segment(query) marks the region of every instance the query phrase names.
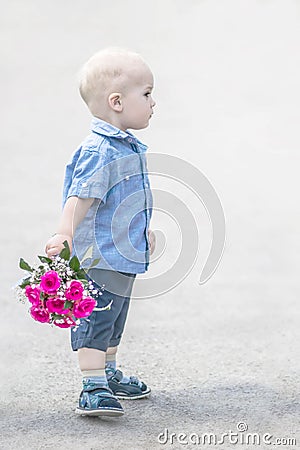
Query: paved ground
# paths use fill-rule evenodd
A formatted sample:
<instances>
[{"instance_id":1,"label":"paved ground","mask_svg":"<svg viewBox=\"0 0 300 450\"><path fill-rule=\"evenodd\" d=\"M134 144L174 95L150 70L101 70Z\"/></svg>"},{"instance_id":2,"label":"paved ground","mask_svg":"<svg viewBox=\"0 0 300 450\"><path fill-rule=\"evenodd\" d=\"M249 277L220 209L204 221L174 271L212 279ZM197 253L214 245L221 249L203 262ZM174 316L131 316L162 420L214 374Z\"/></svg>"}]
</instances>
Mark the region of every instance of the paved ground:
<instances>
[{"instance_id":1,"label":"paved ground","mask_svg":"<svg viewBox=\"0 0 300 450\"><path fill-rule=\"evenodd\" d=\"M2 195L1 272L1 418L0 449L122 449L194 448L198 445L179 443L195 439L191 434L215 433L219 440L222 434L247 424L249 433L270 434L273 445L276 438L297 439L297 446L272 445L272 448L300 448L300 430L299 295L298 280L300 247L299 234L299 132L299 5L293 1L166 1L64 2L15 1L1 3L1 137L2 159L1 182ZM119 358L121 368L128 373L137 373L153 388L153 396L148 400L125 403L126 415L120 419L85 419L73 415L81 383L75 356L70 350L67 332L35 323L29 318L26 307L16 302L9 287L22 275L16 265L20 256L32 261L56 226L59 214L63 166L88 129L90 118L76 91L76 71L89 55L107 45L127 46L141 52L152 67L156 78L156 112L149 129L138 134L154 151L172 154L191 162L209 178L221 198L227 221L227 243L221 266L206 285L196 284L210 245L210 225L203 206L182 188L178 189L168 180L153 179L153 184L180 195L192 210L200 229L200 256L190 275L173 290L154 299L133 302ZM152 264L148 277L171 265L178 256L178 237L168 218L156 212L153 219L153 228L162 228L167 235L168 245L164 258ZM271 448L267 444L243 446L241 432L238 444L229 443L197 446L218 449ZM165 429L177 436L166 437Z\"/></svg>"}]
</instances>

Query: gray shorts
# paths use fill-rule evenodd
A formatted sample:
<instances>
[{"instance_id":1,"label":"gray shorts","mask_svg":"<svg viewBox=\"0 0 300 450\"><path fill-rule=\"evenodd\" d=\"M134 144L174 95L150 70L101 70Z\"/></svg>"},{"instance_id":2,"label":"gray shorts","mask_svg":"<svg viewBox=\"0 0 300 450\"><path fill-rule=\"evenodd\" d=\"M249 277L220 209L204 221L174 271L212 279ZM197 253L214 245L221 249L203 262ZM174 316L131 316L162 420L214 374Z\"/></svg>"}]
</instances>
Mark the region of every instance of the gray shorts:
<instances>
[{"instance_id":1,"label":"gray shorts","mask_svg":"<svg viewBox=\"0 0 300 450\"><path fill-rule=\"evenodd\" d=\"M95 311L88 317L80 320L80 325L76 328L71 329L71 345L73 350L76 351L80 348L94 348L105 352L107 348L117 346L120 342L127 316L132 289L136 274L132 274L102 269L91 269L87 274L91 278L96 289L100 289L100 286L105 285L104 290L101 290L102 294L97 297L97 307L102 307L108 304L113 300L110 310L100 311Z\"/></svg>"}]
</instances>

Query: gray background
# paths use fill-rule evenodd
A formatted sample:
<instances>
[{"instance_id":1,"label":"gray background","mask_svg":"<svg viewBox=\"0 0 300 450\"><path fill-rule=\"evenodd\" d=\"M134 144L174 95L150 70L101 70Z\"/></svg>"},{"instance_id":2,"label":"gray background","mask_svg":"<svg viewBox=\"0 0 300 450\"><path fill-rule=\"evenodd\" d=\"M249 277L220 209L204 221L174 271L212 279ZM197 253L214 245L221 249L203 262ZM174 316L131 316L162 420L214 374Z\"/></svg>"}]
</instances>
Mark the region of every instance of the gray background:
<instances>
[{"instance_id":1,"label":"gray background","mask_svg":"<svg viewBox=\"0 0 300 450\"><path fill-rule=\"evenodd\" d=\"M248 423L248 432L271 433L278 437L296 437L300 443L299 352L299 295L296 290L299 267L299 192L300 6L298 1L244 0L87 1L21 1L1 2L1 152L2 156L1 197L1 380L1 449L47 449L60 447L66 449L142 449L191 447L157 443L157 435L166 428L175 433L225 433L242 420ZM74 415L81 380L75 355L69 349L68 332L33 322L27 313L28 308L14 300L11 287L22 274L17 266L20 255L32 262L56 227L60 212L63 169L71 154L89 130L90 116L77 91L77 72L88 57L98 50L109 45L128 47L141 53L154 71L156 85L154 94L157 104L149 129L136 133L154 151L176 155L192 163L208 177L218 193L226 215L227 231L226 249L219 268L207 284L200 286L196 283L210 246L210 225L203 206L188 192L166 180L152 179L153 185L177 192L190 206L199 224L200 236L200 256L190 275L172 291L155 299L133 302L119 358L122 370L141 376L153 388L153 396L148 400L125 403L126 415L120 419L83 419ZM162 230L168 242L164 263L171 266L178 254L178 231L165 216L155 213L152 228ZM146 277L157 274L158 263L154 262ZM240 444L233 448L246 448Z\"/></svg>"}]
</instances>

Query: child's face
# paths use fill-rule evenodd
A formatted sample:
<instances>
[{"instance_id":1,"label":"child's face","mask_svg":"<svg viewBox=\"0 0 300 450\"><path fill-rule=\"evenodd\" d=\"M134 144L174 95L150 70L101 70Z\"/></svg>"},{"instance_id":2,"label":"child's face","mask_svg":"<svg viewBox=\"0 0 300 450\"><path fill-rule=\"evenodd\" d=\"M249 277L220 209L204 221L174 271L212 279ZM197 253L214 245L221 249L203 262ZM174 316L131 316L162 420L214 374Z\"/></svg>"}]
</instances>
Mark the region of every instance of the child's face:
<instances>
[{"instance_id":1,"label":"child's face","mask_svg":"<svg viewBox=\"0 0 300 450\"><path fill-rule=\"evenodd\" d=\"M149 121L153 113L153 109L155 105L155 102L152 96L153 84L153 76L149 68L142 65L135 70L135 75L130 83L130 85L123 96L122 101L123 106L122 115L122 124L125 129L131 128L132 129L141 129L145 128L149 125Z\"/></svg>"}]
</instances>

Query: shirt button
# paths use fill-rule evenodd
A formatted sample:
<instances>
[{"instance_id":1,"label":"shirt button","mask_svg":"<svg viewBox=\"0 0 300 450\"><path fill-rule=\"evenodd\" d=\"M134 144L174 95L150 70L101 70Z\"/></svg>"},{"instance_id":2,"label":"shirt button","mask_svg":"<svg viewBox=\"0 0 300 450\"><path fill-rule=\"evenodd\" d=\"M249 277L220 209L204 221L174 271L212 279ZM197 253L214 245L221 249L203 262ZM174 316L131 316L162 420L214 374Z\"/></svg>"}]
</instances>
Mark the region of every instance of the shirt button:
<instances>
[{"instance_id":1,"label":"shirt button","mask_svg":"<svg viewBox=\"0 0 300 450\"><path fill-rule=\"evenodd\" d=\"M83 184L82 182L82 187L87 187L88 185L85 181Z\"/></svg>"},{"instance_id":2,"label":"shirt button","mask_svg":"<svg viewBox=\"0 0 300 450\"><path fill-rule=\"evenodd\" d=\"M130 178L130 176L126 176L125 179L127 182Z\"/></svg>"},{"instance_id":3,"label":"shirt button","mask_svg":"<svg viewBox=\"0 0 300 450\"><path fill-rule=\"evenodd\" d=\"M133 139L132 138L128 138L128 142L131 143L133 142Z\"/></svg>"}]
</instances>

